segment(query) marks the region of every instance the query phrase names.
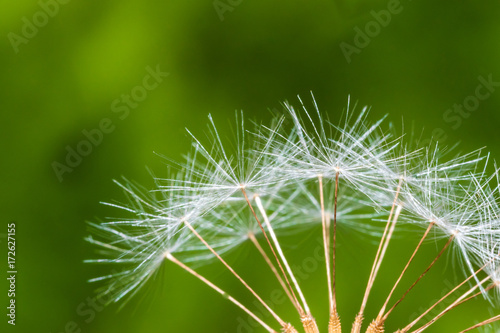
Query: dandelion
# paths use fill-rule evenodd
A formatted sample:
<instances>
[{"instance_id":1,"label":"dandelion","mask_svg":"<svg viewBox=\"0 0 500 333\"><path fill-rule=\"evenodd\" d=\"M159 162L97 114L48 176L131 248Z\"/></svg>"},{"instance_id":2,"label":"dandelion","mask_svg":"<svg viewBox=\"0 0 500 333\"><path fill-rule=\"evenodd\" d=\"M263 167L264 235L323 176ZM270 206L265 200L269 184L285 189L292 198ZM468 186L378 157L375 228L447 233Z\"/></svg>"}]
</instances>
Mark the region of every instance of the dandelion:
<instances>
[{"instance_id":1,"label":"dandelion","mask_svg":"<svg viewBox=\"0 0 500 333\"><path fill-rule=\"evenodd\" d=\"M280 239L289 234L301 235L315 225L321 226L326 278L324 292L328 302L328 333L341 333L342 329L336 293L337 288L350 288L336 283L337 235L351 229L349 236L365 234L379 241L360 306L351 328L351 333L360 333L363 328L365 309L371 305L370 296L385 257L390 253L390 241L403 224L422 226L422 234L416 247L390 289L376 318L365 327L367 333L385 333L385 323L396 308L446 253L464 274L464 280L398 332L423 332L441 318L470 300L481 296L492 303L500 287L500 229L498 172L488 175L489 157L480 150L467 154L454 154L436 144L425 147L411 147L403 135L396 135L390 126L384 126L385 118L369 123L369 108L356 111L349 101L343 118L337 125L323 116L313 96L314 112L309 112L301 100L301 111L285 102L283 115L275 117L268 125L253 123L248 126L242 113L237 113L235 139L228 142L222 138L211 115L207 140L190 133L193 149L181 162L170 162L172 177L155 178L155 188L148 191L126 180L118 184L128 197L128 204L107 204L125 212L132 217L88 224L92 234L86 239L97 247L98 258L86 262L117 266L111 274L90 280L101 284L99 292L115 302L130 299L168 262L192 275L246 313L268 332L299 332L266 303L253 286L260 281L247 281L224 259L227 254L248 241L295 308L305 333L320 333L314 316ZM223 266L276 321L278 328L266 322L243 300L237 300L215 283L195 270L196 266L213 262ZM444 244L413 284L394 301L396 291L425 242L432 238ZM500 320L498 315L476 322L461 332L468 332ZM437 306L447 304L444 310L429 320L425 319Z\"/></svg>"}]
</instances>

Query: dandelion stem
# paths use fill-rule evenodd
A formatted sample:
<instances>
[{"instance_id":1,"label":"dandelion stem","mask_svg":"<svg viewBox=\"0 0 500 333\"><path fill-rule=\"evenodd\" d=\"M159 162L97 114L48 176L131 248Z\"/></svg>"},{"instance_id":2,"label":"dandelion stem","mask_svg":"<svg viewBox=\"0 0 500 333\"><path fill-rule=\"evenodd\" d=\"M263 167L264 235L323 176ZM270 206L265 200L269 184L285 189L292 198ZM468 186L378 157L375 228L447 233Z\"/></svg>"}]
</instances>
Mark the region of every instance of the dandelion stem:
<instances>
[{"instance_id":1,"label":"dandelion stem","mask_svg":"<svg viewBox=\"0 0 500 333\"><path fill-rule=\"evenodd\" d=\"M332 256L332 267L333 283L332 287L333 293L332 303L330 311L329 328L329 333L341 333L341 324L339 316L337 312L336 297L336 239L337 219L338 199L339 179L340 175L340 171L337 169L335 180L334 203L333 243ZM330 249L330 224L330 217L328 217L328 246Z\"/></svg>"},{"instance_id":2,"label":"dandelion stem","mask_svg":"<svg viewBox=\"0 0 500 333\"><path fill-rule=\"evenodd\" d=\"M390 231L391 225L395 225L399 216L402 206L398 206L395 218L393 222L393 216L395 212L398 199L401 189L403 178L401 177L398 185L393 203L386 226L378 248L377 252L372 268L368 281L361 307L361 308L356 318L352 328L351 333L360 333L362 323L364 315L364 311L379 268L384 256L385 252L390 240L392 235Z\"/></svg>"},{"instance_id":3,"label":"dandelion stem","mask_svg":"<svg viewBox=\"0 0 500 333\"><path fill-rule=\"evenodd\" d=\"M460 332L458 333L465 333L475 329L492 323L500 320L500 315L496 315L498 316L493 317L475 325L471 327Z\"/></svg>"},{"instance_id":4,"label":"dandelion stem","mask_svg":"<svg viewBox=\"0 0 500 333\"><path fill-rule=\"evenodd\" d=\"M301 320L304 327L306 333L319 333L316 322L312 316L310 310L308 306L305 298L293 273L283 252L268 217L266 213L261 200L259 196L255 194L254 198L259 210L263 217L272 239L275 245L279 255L296 289L298 294L302 301L306 313L301 316Z\"/></svg>"},{"instance_id":5,"label":"dandelion stem","mask_svg":"<svg viewBox=\"0 0 500 333\"><path fill-rule=\"evenodd\" d=\"M384 313L389 301L404 275L409 267L420 248L424 241L427 237L432 228L435 224L434 222L431 222L428 227L414 251L412 255L403 270L393 287L388 296L384 304L379 313L378 317L383 317Z\"/></svg>"},{"instance_id":6,"label":"dandelion stem","mask_svg":"<svg viewBox=\"0 0 500 333\"><path fill-rule=\"evenodd\" d=\"M473 274L472 274L466 279L461 283L454 288L439 300L435 303L411 323L401 330L402 333L407 332L418 322L430 312L438 305L447 298L454 293L465 284L473 278L485 268L486 268L489 263L487 263Z\"/></svg>"},{"instance_id":7,"label":"dandelion stem","mask_svg":"<svg viewBox=\"0 0 500 333\"><path fill-rule=\"evenodd\" d=\"M271 242L255 211L247 195L246 191L243 186L241 189L247 203L265 238L282 273L292 295L295 300L293 303L298 306L299 315L304 316L304 311L301 306L290 283L281 263Z\"/></svg>"},{"instance_id":8,"label":"dandelion stem","mask_svg":"<svg viewBox=\"0 0 500 333\"><path fill-rule=\"evenodd\" d=\"M404 300L407 295L416 285L428 272L440 258L452 242L456 235L452 235L449 239L445 245L436 257L426 269L419 277L403 295L392 307L384 316L383 320L385 321L392 311Z\"/></svg>"},{"instance_id":9,"label":"dandelion stem","mask_svg":"<svg viewBox=\"0 0 500 333\"><path fill-rule=\"evenodd\" d=\"M292 271L288 263L279 243L273 228L272 227L266 212L262 204L262 202L259 196L255 194L255 200L258 207L264 219L267 228L269 232L274 244L283 263L301 299L305 309L306 314L311 312L308 307L304 296Z\"/></svg>"},{"instance_id":10,"label":"dandelion stem","mask_svg":"<svg viewBox=\"0 0 500 333\"><path fill-rule=\"evenodd\" d=\"M244 281L224 259L211 247L193 227L188 221L184 220L183 222L204 245L215 255L218 260L222 262L231 273L249 290L266 309L280 324L281 326L285 326L286 324L267 304L248 284Z\"/></svg>"},{"instance_id":11,"label":"dandelion stem","mask_svg":"<svg viewBox=\"0 0 500 333\"><path fill-rule=\"evenodd\" d=\"M332 267L333 283L332 287L333 291L333 296L334 308L332 309L336 310L336 236L337 220L338 198L339 181L340 171L337 171L336 174L335 182L334 205L334 213L333 234L333 238L332 261Z\"/></svg>"},{"instance_id":12,"label":"dandelion stem","mask_svg":"<svg viewBox=\"0 0 500 333\"><path fill-rule=\"evenodd\" d=\"M480 295L484 294L491 290L497 286L498 285L494 283L485 288L484 291L480 291L477 293L462 300L454 305L455 306L449 309L450 310L451 310L466 302L475 298Z\"/></svg>"},{"instance_id":13,"label":"dandelion stem","mask_svg":"<svg viewBox=\"0 0 500 333\"><path fill-rule=\"evenodd\" d=\"M472 297L467 297L471 294L481 285L485 283L487 280L491 278L491 276L488 276L477 284L477 285L465 293L459 298L431 320L421 327L412 332L413 333L420 333L422 332L447 313L461 304L481 294L482 292L478 293ZM496 285L494 283L493 285L486 289L490 290L492 287Z\"/></svg>"},{"instance_id":14,"label":"dandelion stem","mask_svg":"<svg viewBox=\"0 0 500 333\"><path fill-rule=\"evenodd\" d=\"M322 220L323 238L325 254L325 260L327 276L330 310L329 329L329 333L337 333L341 332L341 328L340 319L337 312L336 299L336 285L335 281L336 261L336 233L337 211L338 196L339 170L336 173L335 187L334 210L333 242L332 257L332 262L330 262L330 243L331 239L330 228L330 218L329 214L325 214L324 193L323 178L322 174L318 175L318 180L320 191L321 216ZM332 280L332 274L333 276L333 283Z\"/></svg>"},{"instance_id":15,"label":"dandelion stem","mask_svg":"<svg viewBox=\"0 0 500 333\"><path fill-rule=\"evenodd\" d=\"M289 290L287 286L269 257L256 238L254 233L250 232L248 236L251 241L258 250L263 257L266 262L278 280L280 284L292 303L300 313L300 309L298 305Z\"/></svg>"},{"instance_id":16,"label":"dandelion stem","mask_svg":"<svg viewBox=\"0 0 500 333\"><path fill-rule=\"evenodd\" d=\"M381 253L380 260L378 261L372 283L374 282L379 270L388 247L390 239L391 239L396 225L400 214L402 210L403 206L399 205L397 208L394 218L387 235L387 238Z\"/></svg>"},{"instance_id":17,"label":"dandelion stem","mask_svg":"<svg viewBox=\"0 0 500 333\"><path fill-rule=\"evenodd\" d=\"M323 179L322 175L318 175L318 181L319 185L321 213L322 224L323 238L324 245L325 259L327 278L329 298L330 309L330 313L332 313L335 307L332 286L332 281L330 261L330 237L329 226L326 220L324 200L323 183Z\"/></svg>"},{"instance_id":18,"label":"dandelion stem","mask_svg":"<svg viewBox=\"0 0 500 333\"><path fill-rule=\"evenodd\" d=\"M231 296L221 289L204 277L174 257L170 252L165 253L165 258L177 265L200 280L237 306L253 318L257 322L269 332L272 333L278 333L271 328L265 323L257 316L246 307L239 302Z\"/></svg>"}]
</instances>

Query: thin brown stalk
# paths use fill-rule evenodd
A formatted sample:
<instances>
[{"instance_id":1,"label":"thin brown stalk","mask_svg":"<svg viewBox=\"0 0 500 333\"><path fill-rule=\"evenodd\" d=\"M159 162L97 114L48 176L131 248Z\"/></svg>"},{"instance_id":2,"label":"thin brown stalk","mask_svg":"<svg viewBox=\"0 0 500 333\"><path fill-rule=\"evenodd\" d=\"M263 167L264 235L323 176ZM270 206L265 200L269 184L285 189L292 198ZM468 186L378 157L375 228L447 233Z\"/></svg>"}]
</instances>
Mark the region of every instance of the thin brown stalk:
<instances>
[{"instance_id":1,"label":"thin brown stalk","mask_svg":"<svg viewBox=\"0 0 500 333\"><path fill-rule=\"evenodd\" d=\"M404 300L407 295L418 283L428 272L441 257L452 242L456 235L452 235L449 239L445 245L436 257L426 269L419 277L403 295L392 307L383 317L383 321L385 321L393 310Z\"/></svg>"},{"instance_id":2,"label":"thin brown stalk","mask_svg":"<svg viewBox=\"0 0 500 333\"><path fill-rule=\"evenodd\" d=\"M323 179L322 175L318 175L319 190L320 196L321 217L322 225L323 239L325 256L325 260L327 277L328 290L329 296L330 314L334 308L334 302L332 285L332 281L330 261L330 238L329 227L326 220L325 207L324 202Z\"/></svg>"},{"instance_id":3,"label":"thin brown stalk","mask_svg":"<svg viewBox=\"0 0 500 333\"><path fill-rule=\"evenodd\" d=\"M301 320L305 329L306 333L319 333L319 330L307 304L306 300L294 275L282 250L270 221L259 196L255 193L254 198L256 203L262 216L263 216L265 222L268 230L278 253L293 283L298 294L301 299L304 306L305 314L301 315Z\"/></svg>"},{"instance_id":4,"label":"thin brown stalk","mask_svg":"<svg viewBox=\"0 0 500 333\"><path fill-rule=\"evenodd\" d=\"M399 205L396 211L395 218L394 218L388 233L387 240L384 245L383 249L381 253L381 258L384 258L385 254L386 251L393 233L399 216L402 209L402 205ZM378 317L368 326L366 333L384 333L384 322L385 321ZM379 261L376 268L375 273L376 275L379 270L382 262L383 261Z\"/></svg>"},{"instance_id":5,"label":"thin brown stalk","mask_svg":"<svg viewBox=\"0 0 500 333\"><path fill-rule=\"evenodd\" d=\"M251 241L260 253L276 277L280 284L292 303L300 313L300 309L297 303L296 299L294 299L284 280L282 278L274 265L269 257L256 238L254 234L255 233L249 232L248 236Z\"/></svg>"},{"instance_id":6,"label":"thin brown stalk","mask_svg":"<svg viewBox=\"0 0 500 333\"><path fill-rule=\"evenodd\" d=\"M461 283L454 288L439 300L436 302L411 323L399 331L403 333L407 332L417 323L437 306L446 299L453 294L460 288L476 276L487 267L489 263L487 263L473 274L472 274L466 279Z\"/></svg>"},{"instance_id":7,"label":"thin brown stalk","mask_svg":"<svg viewBox=\"0 0 500 333\"><path fill-rule=\"evenodd\" d=\"M332 261L332 273L333 277L332 288L332 302L330 310L329 329L329 333L341 333L341 324L339 316L337 312L336 297L336 237L337 221L338 199L339 182L340 172L341 171L337 170L335 178L334 204L333 232L333 238ZM328 229L328 234L330 237L330 233Z\"/></svg>"},{"instance_id":8,"label":"thin brown stalk","mask_svg":"<svg viewBox=\"0 0 500 333\"><path fill-rule=\"evenodd\" d=\"M341 172L337 171L335 181L334 206L334 210L333 233L333 238L332 261L332 267L333 283L332 287L333 293L334 311L336 308L336 253L336 240L337 218L338 201L339 179L340 173Z\"/></svg>"},{"instance_id":9,"label":"thin brown stalk","mask_svg":"<svg viewBox=\"0 0 500 333\"><path fill-rule=\"evenodd\" d=\"M374 283L376 277L380 269L383 259L384 258L389 244L396 226L398 219L403 207L402 205L398 205L397 209L392 222L385 242L381 253L380 258L377 264L373 278L373 282L371 283Z\"/></svg>"},{"instance_id":10,"label":"thin brown stalk","mask_svg":"<svg viewBox=\"0 0 500 333\"><path fill-rule=\"evenodd\" d=\"M384 247L386 242L387 242L391 239L386 239L393 221L393 217L396 207L402 184L404 178L401 178L398 185L393 203L385 229L378 248L372 268L370 274L360 310L354 321L352 328L351 333L360 333L361 327L364 317L364 311L372 288L377 274L377 267L379 267L379 261L381 262L383 258L382 253Z\"/></svg>"},{"instance_id":11,"label":"thin brown stalk","mask_svg":"<svg viewBox=\"0 0 500 333\"><path fill-rule=\"evenodd\" d=\"M493 317L475 325L471 327L460 332L458 333L465 333L475 329L492 323L500 320L500 315L496 315L498 316Z\"/></svg>"},{"instance_id":12,"label":"thin brown stalk","mask_svg":"<svg viewBox=\"0 0 500 333\"><path fill-rule=\"evenodd\" d=\"M264 236L268 245L269 246L278 265L280 269L292 295L295 300L295 304L299 307L298 311L301 316L304 315L304 311L298 300L287 276L272 244L256 213L247 195L246 191L244 187L240 188L248 205Z\"/></svg>"},{"instance_id":13,"label":"thin brown stalk","mask_svg":"<svg viewBox=\"0 0 500 333\"><path fill-rule=\"evenodd\" d=\"M256 298L266 309L280 324L283 328L286 324L267 304L237 273L234 270L205 240L193 227L188 221L184 220L184 223L190 230L214 255L219 261L223 263L226 267Z\"/></svg>"},{"instance_id":14,"label":"thin brown stalk","mask_svg":"<svg viewBox=\"0 0 500 333\"><path fill-rule=\"evenodd\" d=\"M420 333L422 332L447 313L458 306L459 305L464 303L464 300L469 300L472 298L468 297L471 294L478 288L488 280L492 277L490 276L487 277L481 281L475 286L465 293L454 302L450 305L444 310L424 325L417 329L411 332L414 333ZM475 297L477 296L482 293L479 293L475 295Z\"/></svg>"},{"instance_id":15,"label":"thin brown stalk","mask_svg":"<svg viewBox=\"0 0 500 333\"><path fill-rule=\"evenodd\" d=\"M338 192L339 177L340 173L338 170L336 174L335 187L333 235L333 240L332 261L330 262L331 237L330 230L330 218L329 214L325 214L324 194L323 177L322 175L318 175L318 179L320 196L321 213L323 237L325 256L325 260L327 276L328 291L329 295L330 313L329 324L328 329L329 333L341 333L341 324L336 305L336 286L335 279L336 257L336 230L337 214ZM333 276L333 283L332 280L332 274Z\"/></svg>"},{"instance_id":16,"label":"thin brown stalk","mask_svg":"<svg viewBox=\"0 0 500 333\"><path fill-rule=\"evenodd\" d=\"M270 333L278 333L271 328L265 323L257 316L246 307L239 302L231 296L221 289L204 277L174 257L170 252L165 253L165 258L177 265L192 275L200 280L230 301L245 312Z\"/></svg>"},{"instance_id":17,"label":"thin brown stalk","mask_svg":"<svg viewBox=\"0 0 500 333\"><path fill-rule=\"evenodd\" d=\"M488 292L498 286L496 285L498 284L493 283L482 291L481 291L466 298L457 303L456 304L453 308L449 308L451 309L447 311L449 311L457 307L462 304L467 302L477 297L478 296Z\"/></svg>"},{"instance_id":18,"label":"thin brown stalk","mask_svg":"<svg viewBox=\"0 0 500 333\"><path fill-rule=\"evenodd\" d=\"M414 251L403 270L393 287L389 294L380 311L378 315L378 318L383 318L387 306L395 290L399 284L403 277L422 245L424 241L427 237L432 228L435 224L434 222L431 222L428 227Z\"/></svg>"}]
</instances>

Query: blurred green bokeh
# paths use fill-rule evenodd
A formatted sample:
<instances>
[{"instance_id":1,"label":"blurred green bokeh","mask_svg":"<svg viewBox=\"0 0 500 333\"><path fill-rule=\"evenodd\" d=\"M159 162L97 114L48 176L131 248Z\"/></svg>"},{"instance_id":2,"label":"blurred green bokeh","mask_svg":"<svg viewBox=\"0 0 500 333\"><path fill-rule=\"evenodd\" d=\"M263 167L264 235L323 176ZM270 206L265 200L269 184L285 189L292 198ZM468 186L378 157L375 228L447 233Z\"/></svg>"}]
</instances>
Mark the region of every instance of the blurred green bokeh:
<instances>
[{"instance_id":1,"label":"blurred green bokeh","mask_svg":"<svg viewBox=\"0 0 500 333\"><path fill-rule=\"evenodd\" d=\"M446 146L461 141L464 152L486 146L494 158L500 157L500 91L498 85L458 120L446 119L446 111L456 104L470 103L482 78L500 82L500 3L493 1L402 1L397 6L395 1L290 1L282 3L239 1L73 1L4 1L0 15L0 67L0 87L2 167L2 235L10 221L17 221L18 282L17 287L17 326L9 326L2 311L1 332L71 332L74 321L77 332L237 332L241 311L176 267L166 266L164 272L124 308L109 307L92 315L85 304L96 286L85 281L104 271L83 264L83 260L93 256L93 249L82 240L87 234L85 222L117 213L98 202L124 199L112 180L124 176L151 187L152 182L145 165L160 174L165 170L163 161L153 151L179 160L190 144L184 128L200 134L204 132L209 112L227 130L236 110L244 110L248 117L266 122L274 108L281 110L280 101L287 100L298 105L297 94L308 100L312 90L320 107L333 121L339 117L348 99L372 106L371 120L388 113L390 120L399 125L402 117L426 138L436 134ZM369 238L356 234L340 234L339 239L338 286L340 314L347 332L358 308L376 246ZM451 264L451 257L433 270L388 323L389 330L409 322L410 315L437 299L450 283L457 282L463 275ZM369 304L367 319L374 316L387 290L419 236L410 232L394 240ZM248 245L228 258L267 299L277 286L256 253ZM428 332L455 332L489 316L483 301L473 301L438 323ZM320 326L327 327L327 301L324 275L321 265L302 284ZM100 143L87 148L92 151L59 177L54 170L54 162L64 164L69 149L77 149L88 133L100 126L107 128ZM318 228L301 237L283 239L293 264L300 265L315 249L320 232ZM241 299L248 299L246 292L216 263L201 270ZM424 268L438 247L430 242L414 266ZM145 82L150 91L139 88L147 74L157 69L170 75ZM289 305L282 305L277 312L297 324L297 317ZM3 312L7 305L7 285L3 277L0 288ZM127 109L122 97L133 92L139 101ZM377 23L378 12L397 7L385 22ZM6 275L5 262L0 262L1 276ZM1 253L5 253L6 241L1 239ZM347 43L354 54L344 55ZM358 33L370 29L364 40ZM421 272L415 269L407 283Z\"/></svg>"}]
</instances>

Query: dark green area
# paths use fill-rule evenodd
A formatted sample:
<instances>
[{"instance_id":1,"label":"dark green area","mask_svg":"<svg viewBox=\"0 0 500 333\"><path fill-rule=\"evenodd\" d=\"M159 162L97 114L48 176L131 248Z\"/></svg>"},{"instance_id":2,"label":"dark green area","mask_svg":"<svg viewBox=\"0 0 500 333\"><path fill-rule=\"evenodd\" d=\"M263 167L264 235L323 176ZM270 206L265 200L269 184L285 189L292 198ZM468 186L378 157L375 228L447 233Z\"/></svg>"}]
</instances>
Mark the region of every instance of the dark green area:
<instances>
[{"instance_id":1,"label":"dark green area","mask_svg":"<svg viewBox=\"0 0 500 333\"><path fill-rule=\"evenodd\" d=\"M121 192L110 180L124 176L150 186L151 181L145 165L159 174L165 173L163 162L154 152L178 159L190 146L184 128L199 134L204 132L209 112L229 132L235 110L243 110L251 119L266 122L272 109L281 109L280 102L286 100L298 106L297 94L309 103L312 90L320 107L333 121L339 118L350 94L352 100L372 107L371 120L386 114L399 127L402 118L419 133L424 129L423 139L436 135L448 146L460 141L464 152L486 146L494 158L500 157L500 85L495 86L472 110L453 120L443 117L453 105L471 101L482 78L500 82L500 5L495 1L403 1L393 8L394 1L307 1L267 2L220 0L232 8L219 16L213 1L72 1L61 5L51 18L43 14L41 5L54 0L4 2L0 16L0 100L1 116L2 234L10 221L17 221L18 280L17 285L17 327L7 326L5 315L7 283L1 278L1 331L61 333L72 320L82 332L236 332L242 312L176 267L169 266L119 313L116 306L104 309L91 318L84 303L96 287L85 281L106 271L81 263L93 255L93 249L82 240L87 234L85 222L117 214L98 202L123 199ZM339 309L347 332L357 311L376 246L367 236L352 233L339 235ZM408 322L410 314L439 297L446 288L445 281L457 282L463 275L450 257L442 261L393 316L388 331ZM367 321L371 319L403 264L419 234L410 232L401 234L391 247L367 309ZM228 258L267 299L277 286L260 259L249 245ZM483 301L474 301L436 324L429 332L454 332L489 316ZM302 283L310 304L322 328L327 327L327 294L322 265ZM107 130L99 144L90 146L91 152L58 179L53 162L66 164L67 148L74 149L85 140L84 130L91 132L100 126ZM117 100L142 83L145 76L156 67L170 74L134 108L117 110L126 104ZM284 239L290 259L298 266L312 253L321 231L316 229L300 239ZM241 300L250 297L217 263L201 270ZM429 242L406 282L410 283L427 264L439 247ZM389 6L394 9L390 22L381 26L374 17ZM289 305L276 308L281 315L297 324L297 317ZM341 48L342 42L358 48L348 61ZM368 25L372 38L355 43L358 29L364 32ZM0 276L4 276L5 257L1 255ZM5 253L5 239L0 239L1 253ZM26 21L40 25L30 31Z\"/></svg>"}]
</instances>

